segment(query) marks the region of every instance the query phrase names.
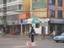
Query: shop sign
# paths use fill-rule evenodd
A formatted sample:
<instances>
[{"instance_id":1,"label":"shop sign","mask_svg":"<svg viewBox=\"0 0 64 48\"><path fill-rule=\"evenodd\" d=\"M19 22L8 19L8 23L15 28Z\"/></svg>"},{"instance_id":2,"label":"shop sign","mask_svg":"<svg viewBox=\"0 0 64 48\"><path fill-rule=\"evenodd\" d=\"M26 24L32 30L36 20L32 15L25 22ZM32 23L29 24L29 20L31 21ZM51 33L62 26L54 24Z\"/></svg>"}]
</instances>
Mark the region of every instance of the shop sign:
<instances>
[{"instance_id":1,"label":"shop sign","mask_svg":"<svg viewBox=\"0 0 64 48\"><path fill-rule=\"evenodd\" d=\"M64 19L51 19L50 22L51 23L63 24L64 24Z\"/></svg>"}]
</instances>

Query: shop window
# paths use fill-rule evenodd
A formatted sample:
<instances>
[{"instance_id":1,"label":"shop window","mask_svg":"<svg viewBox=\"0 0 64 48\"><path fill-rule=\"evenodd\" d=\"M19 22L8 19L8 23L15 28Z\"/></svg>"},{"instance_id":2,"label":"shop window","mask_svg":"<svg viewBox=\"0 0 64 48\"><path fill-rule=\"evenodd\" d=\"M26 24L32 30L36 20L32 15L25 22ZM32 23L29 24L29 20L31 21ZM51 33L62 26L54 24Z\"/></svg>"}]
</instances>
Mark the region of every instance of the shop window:
<instances>
[{"instance_id":1,"label":"shop window","mask_svg":"<svg viewBox=\"0 0 64 48\"><path fill-rule=\"evenodd\" d=\"M38 22L36 25L36 28L39 28L40 26L40 24Z\"/></svg>"}]
</instances>

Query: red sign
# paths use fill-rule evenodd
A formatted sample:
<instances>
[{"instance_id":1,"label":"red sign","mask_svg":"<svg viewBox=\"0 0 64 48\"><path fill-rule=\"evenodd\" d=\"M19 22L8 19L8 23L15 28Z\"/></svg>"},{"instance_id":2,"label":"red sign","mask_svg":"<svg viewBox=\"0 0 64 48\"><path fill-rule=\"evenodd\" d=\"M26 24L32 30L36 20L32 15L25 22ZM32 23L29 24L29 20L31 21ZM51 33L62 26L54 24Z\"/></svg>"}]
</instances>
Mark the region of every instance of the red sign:
<instances>
[{"instance_id":1,"label":"red sign","mask_svg":"<svg viewBox=\"0 0 64 48\"><path fill-rule=\"evenodd\" d=\"M30 14L29 12L25 13L19 15L19 19L23 19L22 20L29 18Z\"/></svg>"}]
</instances>

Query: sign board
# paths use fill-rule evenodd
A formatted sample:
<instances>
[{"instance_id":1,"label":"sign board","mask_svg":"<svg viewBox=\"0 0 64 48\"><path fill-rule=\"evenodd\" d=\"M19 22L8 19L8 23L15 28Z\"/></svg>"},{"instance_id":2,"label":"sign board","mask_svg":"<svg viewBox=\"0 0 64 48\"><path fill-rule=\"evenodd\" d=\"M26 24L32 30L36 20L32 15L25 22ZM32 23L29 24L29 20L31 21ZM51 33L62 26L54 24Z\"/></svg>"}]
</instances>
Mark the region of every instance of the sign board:
<instances>
[{"instance_id":1,"label":"sign board","mask_svg":"<svg viewBox=\"0 0 64 48\"><path fill-rule=\"evenodd\" d=\"M50 19L50 23L62 24L64 24L64 19Z\"/></svg>"}]
</instances>

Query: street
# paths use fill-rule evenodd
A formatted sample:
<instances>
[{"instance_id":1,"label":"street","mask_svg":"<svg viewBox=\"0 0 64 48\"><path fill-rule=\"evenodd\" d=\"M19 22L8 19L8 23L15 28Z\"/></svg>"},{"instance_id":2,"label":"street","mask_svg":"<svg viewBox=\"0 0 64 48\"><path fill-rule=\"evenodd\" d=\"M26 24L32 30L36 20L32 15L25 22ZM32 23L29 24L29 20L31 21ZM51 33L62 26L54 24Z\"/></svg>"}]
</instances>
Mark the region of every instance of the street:
<instances>
[{"instance_id":1,"label":"street","mask_svg":"<svg viewBox=\"0 0 64 48\"><path fill-rule=\"evenodd\" d=\"M19 36L13 36L15 37L11 36L13 37L7 36L3 37L0 37L0 48L27 48L26 45L27 41L31 40L29 38L24 36L25 37ZM41 39L40 36L38 37L36 37L35 42L36 42L36 46L33 48L64 48L64 43L57 43L54 41L50 39Z\"/></svg>"}]
</instances>

